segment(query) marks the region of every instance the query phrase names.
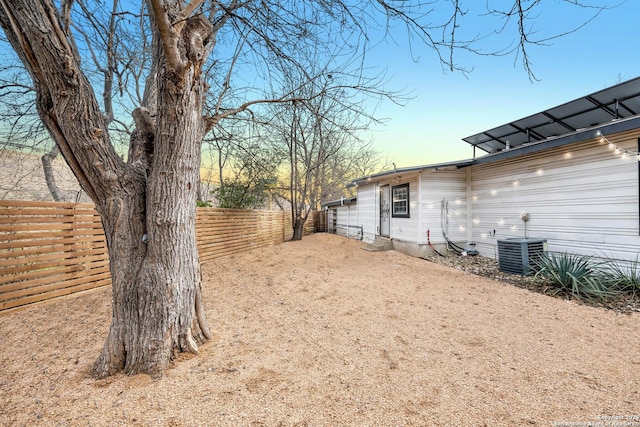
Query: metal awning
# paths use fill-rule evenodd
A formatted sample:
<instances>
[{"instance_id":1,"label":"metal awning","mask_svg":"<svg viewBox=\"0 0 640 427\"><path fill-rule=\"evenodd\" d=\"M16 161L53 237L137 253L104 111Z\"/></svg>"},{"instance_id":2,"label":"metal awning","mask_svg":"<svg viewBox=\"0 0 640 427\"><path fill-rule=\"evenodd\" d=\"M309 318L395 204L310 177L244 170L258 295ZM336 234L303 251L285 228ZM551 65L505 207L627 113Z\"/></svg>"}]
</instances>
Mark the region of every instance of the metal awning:
<instances>
[{"instance_id":1,"label":"metal awning","mask_svg":"<svg viewBox=\"0 0 640 427\"><path fill-rule=\"evenodd\" d=\"M640 77L633 79L524 118L463 139L464 141L489 153L495 153L503 150L541 141L598 125L640 114Z\"/></svg>"}]
</instances>

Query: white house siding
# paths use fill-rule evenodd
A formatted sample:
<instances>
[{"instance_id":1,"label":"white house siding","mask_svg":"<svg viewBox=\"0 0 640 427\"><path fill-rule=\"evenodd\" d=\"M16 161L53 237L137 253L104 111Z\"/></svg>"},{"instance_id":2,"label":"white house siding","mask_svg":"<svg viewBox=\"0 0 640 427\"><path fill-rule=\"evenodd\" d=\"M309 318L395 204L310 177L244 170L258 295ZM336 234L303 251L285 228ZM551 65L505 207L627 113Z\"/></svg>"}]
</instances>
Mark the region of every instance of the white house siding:
<instances>
[{"instance_id":1,"label":"white house siding","mask_svg":"<svg viewBox=\"0 0 640 427\"><path fill-rule=\"evenodd\" d=\"M640 251L638 162L635 156L626 159L608 149L606 144L591 141L566 146L513 159L472 166L470 184L472 236L482 256L496 257L496 239L525 237L525 222L521 219L522 213L530 213L530 220L526 225L528 238L547 238L549 251L567 251L623 259L635 259ZM635 152L640 131L614 139L607 137L619 147Z\"/></svg>"},{"instance_id":2,"label":"white house siding","mask_svg":"<svg viewBox=\"0 0 640 427\"><path fill-rule=\"evenodd\" d=\"M370 183L372 184L360 185L357 189L357 223L363 227L363 241L370 243L374 241L377 231L379 210L378 205L378 189L375 183Z\"/></svg>"},{"instance_id":3,"label":"white house siding","mask_svg":"<svg viewBox=\"0 0 640 427\"><path fill-rule=\"evenodd\" d=\"M441 221L442 201L448 202L448 229L447 234L450 240L457 242L467 241L467 173L465 168L457 170L430 170L420 174L420 232L417 237L417 243L427 244L427 231L430 230L430 240L432 244L445 243Z\"/></svg>"},{"instance_id":4,"label":"white house siding","mask_svg":"<svg viewBox=\"0 0 640 427\"><path fill-rule=\"evenodd\" d=\"M358 234L356 228L358 225L358 209L356 203L351 203L334 207L336 211L336 222L337 228L336 233L342 235L350 237L354 237Z\"/></svg>"},{"instance_id":5,"label":"white house siding","mask_svg":"<svg viewBox=\"0 0 640 427\"><path fill-rule=\"evenodd\" d=\"M418 179L416 172L398 180L382 181L358 186L357 191L358 222L363 228L363 240L370 243L380 234L379 225L380 218L379 199L379 192L381 187L389 185L390 190L394 186L409 183L409 218L397 218L391 217L390 222L390 238L404 241L417 243L419 239L421 218L419 207Z\"/></svg>"},{"instance_id":6,"label":"white house siding","mask_svg":"<svg viewBox=\"0 0 640 427\"><path fill-rule=\"evenodd\" d=\"M380 186L387 184L392 188L397 185L409 183L409 218L400 218L391 216L390 221L390 238L410 242L417 242L420 230L420 218L418 206L418 183L417 174L415 173L404 177L400 177L398 181L394 180L389 182L380 182Z\"/></svg>"}]
</instances>

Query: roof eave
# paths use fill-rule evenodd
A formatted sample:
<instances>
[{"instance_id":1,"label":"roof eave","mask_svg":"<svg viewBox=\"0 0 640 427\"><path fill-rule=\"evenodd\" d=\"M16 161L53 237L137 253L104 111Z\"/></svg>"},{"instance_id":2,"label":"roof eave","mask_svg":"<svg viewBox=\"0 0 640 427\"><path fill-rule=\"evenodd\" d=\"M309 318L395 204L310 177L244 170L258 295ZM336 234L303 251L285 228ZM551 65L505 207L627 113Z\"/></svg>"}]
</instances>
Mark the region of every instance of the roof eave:
<instances>
[{"instance_id":1,"label":"roof eave","mask_svg":"<svg viewBox=\"0 0 640 427\"><path fill-rule=\"evenodd\" d=\"M605 135L615 134L640 128L640 116L633 116L635 117L611 121L608 123L581 130L568 134L529 144L524 144L512 149L490 154L474 159L473 164L484 164L534 153L544 150L560 147L564 145L590 140L598 137L597 132L600 131Z\"/></svg>"},{"instance_id":2,"label":"roof eave","mask_svg":"<svg viewBox=\"0 0 640 427\"><path fill-rule=\"evenodd\" d=\"M424 171L431 170L460 169L469 166L473 163L473 158L465 160L450 162L434 164L403 168L397 168L393 170L383 172L355 179L347 185L347 188L388 179L392 179L398 176L405 175L411 173L420 173Z\"/></svg>"},{"instance_id":3,"label":"roof eave","mask_svg":"<svg viewBox=\"0 0 640 427\"><path fill-rule=\"evenodd\" d=\"M357 201L357 197L351 197L349 198L342 198L340 199L327 202L321 203L321 208L324 209L329 207L338 206L342 206L354 203Z\"/></svg>"}]
</instances>

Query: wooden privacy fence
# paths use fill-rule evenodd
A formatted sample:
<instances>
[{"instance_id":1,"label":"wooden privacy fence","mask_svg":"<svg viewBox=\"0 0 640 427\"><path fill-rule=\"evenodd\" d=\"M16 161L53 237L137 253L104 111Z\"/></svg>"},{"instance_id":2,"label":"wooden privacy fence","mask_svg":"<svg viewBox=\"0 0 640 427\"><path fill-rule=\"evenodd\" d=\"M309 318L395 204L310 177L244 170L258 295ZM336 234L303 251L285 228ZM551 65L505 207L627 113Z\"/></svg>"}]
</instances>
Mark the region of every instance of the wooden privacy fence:
<instances>
[{"instance_id":1,"label":"wooden privacy fence","mask_svg":"<svg viewBox=\"0 0 640 427\"><path fill-rule=\"evenodd\" d=\"M0 312L33 303L111 284L107 248L102 224L93 204L79 203L12 201L0 201ZM209 208L198 208L196 220L196 233L201 261L283 242L292 236L290 216L286 211L255 211ZM310 217L305 227L305 233L314 232L314 217Z\"/></svg>"},{"instance_id":2,"label":"wooden privacy fence","mask_svg":"<svg viewBox=\"0 0 640 427\"><path fill-rule=\"evenodd\" d=\"M196 222L196 236L201 262L218 257L261 247L280 243L291 238L292 234L290 217L281 211L264 211L242 210L210 208L198 208Z\"/></svg>"},{"instance_id":3,"label":"wooden privacy fence","mask_svg":"<svg viewBox=\"0 0 640 427\"><path fill-rule=\"evenodd\" d=\"M39 301L110 284L109 264L105 240L101 222L92 204L12 201L0 201L0 311Z\"/></svg>"}]
</instances>

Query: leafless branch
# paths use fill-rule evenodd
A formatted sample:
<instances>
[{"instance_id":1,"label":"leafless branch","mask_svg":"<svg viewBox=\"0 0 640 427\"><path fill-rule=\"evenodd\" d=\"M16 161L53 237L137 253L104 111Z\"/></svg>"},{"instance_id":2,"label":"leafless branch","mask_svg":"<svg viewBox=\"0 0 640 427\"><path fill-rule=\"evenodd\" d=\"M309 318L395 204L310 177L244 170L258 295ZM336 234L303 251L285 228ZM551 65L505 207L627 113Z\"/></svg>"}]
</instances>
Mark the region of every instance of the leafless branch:
<instances>
[{"instance_id":1,"label":"leafless branch","mask_svg":"<svg viewBox=\"0 0 640 427\"><path fill-rule=\"evenodd\" d=\"M185 62L180 56L178 49L178 35L173 26L168 12L165 8L165 3L161 0L148 0L149 8L152 13L158 29L158 34L162 44L168 67L178 72L186 66Z\"/></svg>"}]
</instances>

